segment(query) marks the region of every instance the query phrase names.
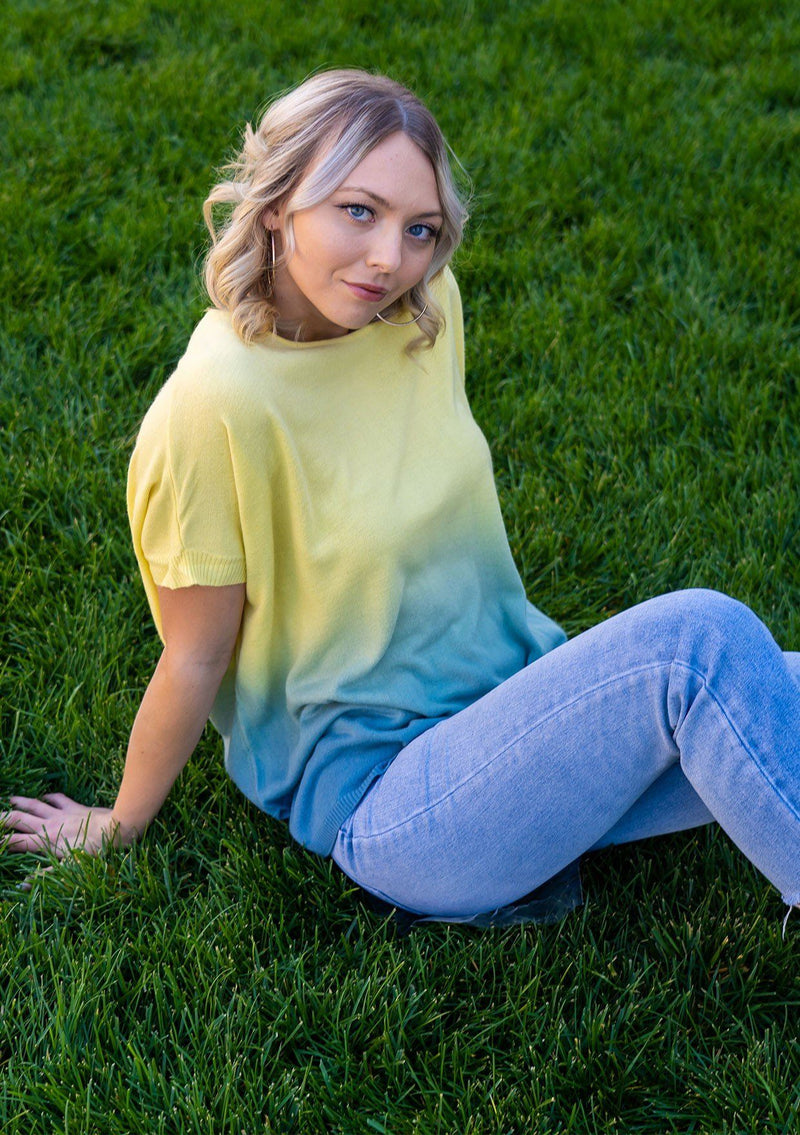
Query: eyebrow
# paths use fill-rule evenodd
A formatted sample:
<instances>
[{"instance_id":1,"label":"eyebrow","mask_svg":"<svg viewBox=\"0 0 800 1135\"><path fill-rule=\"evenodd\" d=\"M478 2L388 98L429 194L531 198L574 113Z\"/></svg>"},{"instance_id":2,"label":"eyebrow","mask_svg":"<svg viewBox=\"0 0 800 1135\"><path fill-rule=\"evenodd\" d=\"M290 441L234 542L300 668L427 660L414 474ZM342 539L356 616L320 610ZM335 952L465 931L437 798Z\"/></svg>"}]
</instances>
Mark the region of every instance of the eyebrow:
<instances>
[{"instance_id":1,"label":"eyebrow","mask_svg":"<svg viewBox=\"0 0 800 1135\"><path fill-rule=\"evenodd\" d=\"M340 186L338 192L361 193L367 195L378 204L387 209L391 209L390 203L384 198L370 190L363 187L351 186ZM416 216L423 217L442 217L444 213L438 210L425 211L413 214Z\"/></svg>"}]
</instances>

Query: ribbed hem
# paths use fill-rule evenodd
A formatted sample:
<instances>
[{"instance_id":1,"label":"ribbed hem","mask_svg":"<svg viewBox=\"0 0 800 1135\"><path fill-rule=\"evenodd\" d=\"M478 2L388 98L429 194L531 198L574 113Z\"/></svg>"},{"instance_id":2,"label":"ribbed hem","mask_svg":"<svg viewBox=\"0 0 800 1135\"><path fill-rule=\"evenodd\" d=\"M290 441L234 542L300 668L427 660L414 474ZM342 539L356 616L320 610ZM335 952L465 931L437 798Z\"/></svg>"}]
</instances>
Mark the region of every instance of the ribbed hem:
<instances>
[{"instance_id":1,"label":"ribbed hem","mask_svg":"<svg viewBox=\"0 0 800 1135\"><path fill-rule=\"evenodd\" d=\"M341 827L358 805L374 781L380 777L390 762L382 762L370 771L360 784L344 796L316 829L310 839L302 841L308 849L328 858L334 847Z\"/></svg>"},{"instance_id":2,"label":"ribbed hem","mask_svg":"<svg viewBox=\"0 0 800 1135\"><path fill-rule=\"evenodd\" d=\"M230 558L185 550L167 563L150 562L149 566L155 585L173 589L195 585L204 586L224 586L246 582L246 570L244 558Z\"/></svg>"}]
</instances>

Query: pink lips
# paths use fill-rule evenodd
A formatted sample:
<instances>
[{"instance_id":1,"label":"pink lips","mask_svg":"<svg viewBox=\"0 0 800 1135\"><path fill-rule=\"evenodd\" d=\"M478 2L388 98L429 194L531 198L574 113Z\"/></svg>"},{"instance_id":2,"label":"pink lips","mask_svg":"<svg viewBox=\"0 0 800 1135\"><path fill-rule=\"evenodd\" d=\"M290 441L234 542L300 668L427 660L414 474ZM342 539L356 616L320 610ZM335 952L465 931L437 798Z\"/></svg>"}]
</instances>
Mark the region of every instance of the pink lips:
<instances>
[{"instance_id":1,"label":"pink lips","mask_svg":"<svg viewBox=\"0 0 800 1135\"><path fill-rule=\"evenodd\" d=\"M345 281L348 287L354 295L363 300L370 302L380 302L387 293L388 289L382 288L360 283L353 283Z\"/></svg>"}]
</instances>

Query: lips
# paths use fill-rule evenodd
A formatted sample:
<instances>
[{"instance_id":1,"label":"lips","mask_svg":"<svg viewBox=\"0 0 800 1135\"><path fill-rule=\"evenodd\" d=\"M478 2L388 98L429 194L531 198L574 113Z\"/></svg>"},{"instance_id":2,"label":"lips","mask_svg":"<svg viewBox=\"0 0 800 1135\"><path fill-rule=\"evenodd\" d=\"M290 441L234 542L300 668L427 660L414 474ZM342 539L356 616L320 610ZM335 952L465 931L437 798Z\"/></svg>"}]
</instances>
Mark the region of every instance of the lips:
<instances>
[{"instance_id":1,"label":"lips","mask_svg":"<svg viewBox=\"0 0 800 1135\"><path fill-rule=\"evenodd\" d=\"M345 281L346 285L354 295L363 300L374 303L379 302L384 298L388 291L388 289L364 283L354 283Z\"/></svg>"}]
</instances>

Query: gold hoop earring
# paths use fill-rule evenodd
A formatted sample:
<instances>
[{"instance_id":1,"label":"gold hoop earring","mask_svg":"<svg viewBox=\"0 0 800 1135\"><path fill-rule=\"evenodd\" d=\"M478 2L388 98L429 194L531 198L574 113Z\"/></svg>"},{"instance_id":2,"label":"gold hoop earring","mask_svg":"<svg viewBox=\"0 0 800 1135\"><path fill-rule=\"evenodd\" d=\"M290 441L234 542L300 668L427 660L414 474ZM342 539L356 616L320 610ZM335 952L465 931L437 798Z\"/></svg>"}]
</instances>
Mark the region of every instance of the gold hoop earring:
<instances>
[{"instance_id":1,"label":"gold hoop earring","mask_svg":"<svg viewBox=\"0 0 800 1135\"><path fill-rule=\"evenodd\" d=\"M395 326L407 326L416 323L424 315L428 308L428 303L426 302L423 308L416 317L405 321L392 321L383 317L381 313L377 313L377 318L388 325Z\"/></svg>"},{"instance_id":2,"label":"gold hoop earring","mask_svg":"<svg viewBox=\"0 0 800 1135\"><path fill-rule=\"evenodd\" d=\"M276 247L274 229L269 229L270 239L271 262L269 268L268 275L271 289L274 289L276 262Z\"/></svg>"}]
</instances>

